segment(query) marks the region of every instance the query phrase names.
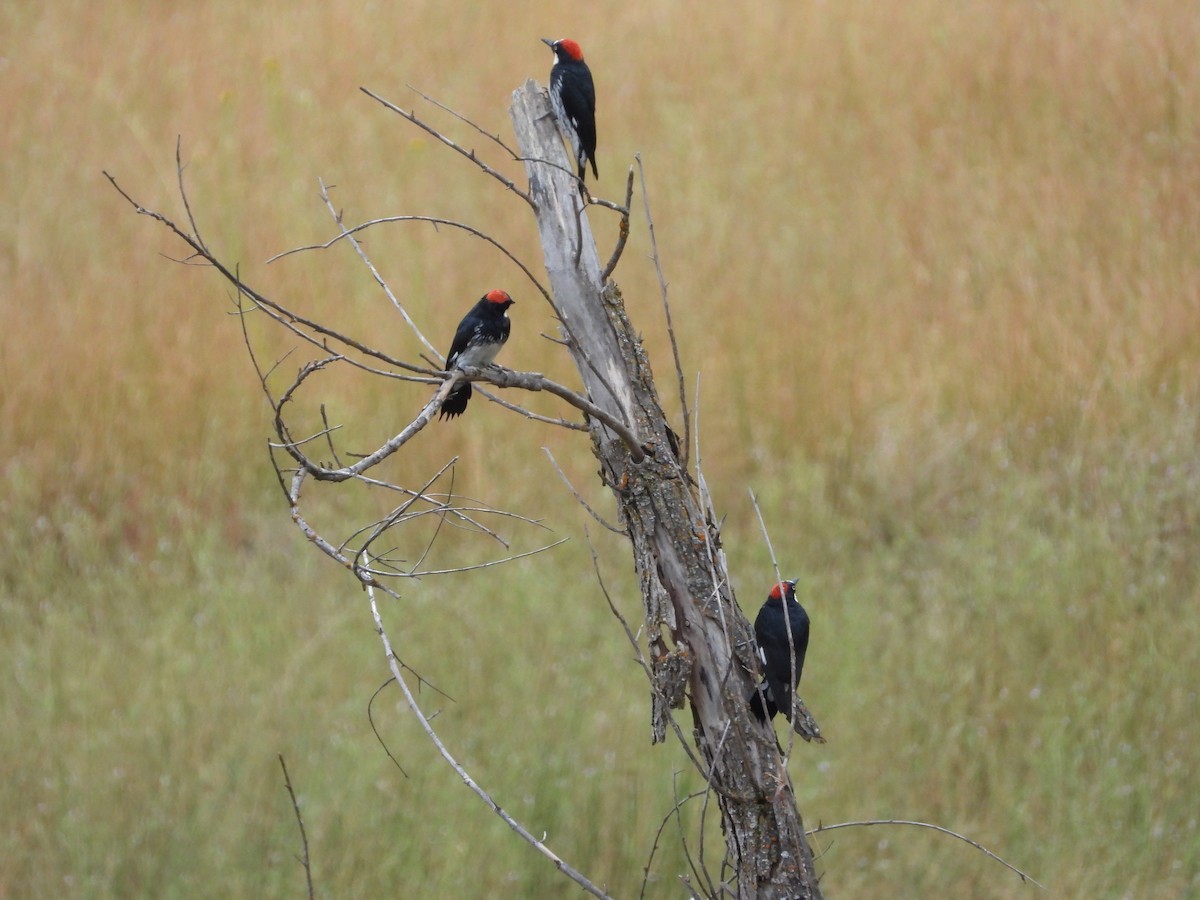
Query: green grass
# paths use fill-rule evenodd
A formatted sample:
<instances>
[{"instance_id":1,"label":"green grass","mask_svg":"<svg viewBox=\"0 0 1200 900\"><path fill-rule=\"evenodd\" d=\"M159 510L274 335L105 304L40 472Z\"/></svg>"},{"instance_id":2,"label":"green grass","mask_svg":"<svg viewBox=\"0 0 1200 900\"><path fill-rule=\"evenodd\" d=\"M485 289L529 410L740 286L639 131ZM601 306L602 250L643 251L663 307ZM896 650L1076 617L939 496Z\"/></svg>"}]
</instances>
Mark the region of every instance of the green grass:
<instances>
[{"instance_id":1,"label":"green grass","mask_svg":"<svg viewBox=\"0 0 1200 900\"><path fill-rule=\"evenodd\" d=\"M746 491L757 490L785 571L798 574L815 627L803 691L831 742L798 748L791 765L807 823L914 817L965 832L1064 896L1187 896L1200 890L1199 780L1200 506L1200 127L1200 25L1189 3L839 3L690 11L643 3L620 11L497 6L454 17L436 3L377 8L132 4L5 8L0 169L3 354L0 555L0 759L0 896L300 896L299 840L275 756L285 754L301 801L322 896L562 896L570 885L488 813L436 756L392 689L375 702L376 724L409 776L396 771L369 728L365 705L387 673L364 596L292 528L265 456L268 420L224 288L209 272L167 262L181 249L124 204L99 174L107 168L143 202L181 219L172 153L178 135L202 232L252 283L297 308L410 357L418 347L346 247L263 265L267 256L332 234L315 179L331 182L348 220L401 212L446 215L488 228L534 265L540 259L532 221L511 201L356 90L360 84L409 106L411 82L506 136L509 89L549 71L541 36L576 36L588 52L599 90L601 194L615 197L633 153L642 152L688 376L699 371L701 445L743 606L752 615L771 573ZM545 520L571 544L488 574L410 584L383 612L400 655L455 699L424 693L443 739L497 799L592 879L631 897L671 799L698 787L678 747L649 747L648 689L594 582L579 513L540 453L548 445L576 484L608 510L584 444L481 403L463 422L432 429L390 473L413 483L456 453L458 490ZM439 347L473 296L501 284L519 299L504 362L572 381L568 359L536 335L553 324L517 273L470 238L406 224L370 234L371 255ZM813 841L830 896L1026 896L1038 892L964 844L914 829L865 828L824 833ZM324 401L354 450L391 435L425 394L333 375L316 382L308 416ZM640 214L618 276L672 406L668 348ZM382 511L384 500L313 487L314 514L334 528ZM639 609L625 546L599 534L605 577L627 616ZM687 864L669 827L654 862L650 896L674 897ZM494 548L455 538L442 557L477 559ZM257 326L254 345L271 360L291 345ZM484 152L488 142L439 117L443 127ZM722 846L710 816L704 853L715 864ZM616 223L593 216L605 253ZM506 534L530 548L540 536L514 525Z\"/></svg>"}]
</instances>

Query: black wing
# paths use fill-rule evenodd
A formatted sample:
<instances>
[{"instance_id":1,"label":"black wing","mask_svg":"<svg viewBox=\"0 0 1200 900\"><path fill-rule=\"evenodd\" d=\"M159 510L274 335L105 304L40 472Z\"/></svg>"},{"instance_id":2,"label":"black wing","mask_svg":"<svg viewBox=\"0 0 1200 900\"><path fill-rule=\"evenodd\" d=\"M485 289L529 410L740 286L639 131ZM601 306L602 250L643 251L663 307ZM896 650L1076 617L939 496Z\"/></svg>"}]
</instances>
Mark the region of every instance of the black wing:
<instances>
[{"instance_id":1,"label":"black wing","mask_svg":"<svg viewBox=\"0 0 1200 900\"><path fill-rule=\"evenodd\" d=\"M479 332L483 326L479 308L480 304L476 305L460 323L457 329L447 356L447 369L452 368L456 360L470 344L472 340Z\"/></svg>"},{"instance_id":2,"label":"black wing","mask_svg":"<svg viewBox=\"0 0 1200 900\"><path fill-rule=\"evenodd\" d=\"M756 619L755 626L756 638L759 645L765 678L775 705L790 721L792 705L792 690L799 682L807 649L809 625L807 616L799 604L789 603L786 624L783 606L771 603L764 606ZM791 626L792 637L789 645L787 625ZM795 654L794 673L791 660L793 650Z\"/></svg>"}]
</instances>

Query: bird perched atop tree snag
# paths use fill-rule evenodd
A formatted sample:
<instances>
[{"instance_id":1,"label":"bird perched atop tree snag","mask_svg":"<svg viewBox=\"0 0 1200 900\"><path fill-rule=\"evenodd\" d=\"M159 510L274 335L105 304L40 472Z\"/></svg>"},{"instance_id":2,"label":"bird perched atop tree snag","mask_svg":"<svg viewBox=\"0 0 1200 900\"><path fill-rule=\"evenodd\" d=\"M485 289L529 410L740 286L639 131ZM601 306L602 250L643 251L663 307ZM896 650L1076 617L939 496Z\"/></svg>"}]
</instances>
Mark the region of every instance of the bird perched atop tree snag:
<instances>
[{"instance_id":1,"label":"bird perched atop tree snag","mask_svg":"<svg viewBox=\"0 0 1200 900\"><path fill-rule=\"evenodd\" d=\"M590 164L594 177L598 179L595 153L597 140L595 117L595 93L592 75L584 59L582 49L576 41L566 38L555 41L544 37L542 41L552 48L555 58L550 77L550 95L551 105L561 129L571 146L578 165L578 176L582 182L585 177L585 164Z\"/></svg>"}]
</instances>

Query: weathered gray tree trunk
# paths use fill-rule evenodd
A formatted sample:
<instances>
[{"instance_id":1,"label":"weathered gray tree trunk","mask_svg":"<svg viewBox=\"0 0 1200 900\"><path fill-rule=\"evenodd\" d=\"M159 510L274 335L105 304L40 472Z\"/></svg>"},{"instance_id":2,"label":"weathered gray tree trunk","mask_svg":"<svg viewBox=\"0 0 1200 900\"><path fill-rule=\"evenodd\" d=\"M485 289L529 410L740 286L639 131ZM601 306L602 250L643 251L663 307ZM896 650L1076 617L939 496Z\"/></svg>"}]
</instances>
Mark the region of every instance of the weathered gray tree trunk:
<instances>
[{"instance_id":1,"label":"weathered gray tree trunk","mask_svg":"<svg viewBox=\"0 0 1200 900\"><path fill-rule=\"evenodd\" d=\"M602 284L600 263L568 157L543 91L531 80L514 93L511 114L528 177L554 300L564 321L564 332L588 396L596 405L627 422L647 453L641 462L634 462L628 446L599 422L590 422L594 450L629 534L643 597L646 627L655 675L653 714L655 739L661 739L671 705L682 705L682 688L686 686L693 718L695 740L720 807L724 832L740 898L819 898L821 894L793 790L773 733L753 721L746 700L752 686L752 630L736 603L721 551L717 520L678 459L675 443L660 405L650 366L615 283Z\"/></svg>"}]
</instances>

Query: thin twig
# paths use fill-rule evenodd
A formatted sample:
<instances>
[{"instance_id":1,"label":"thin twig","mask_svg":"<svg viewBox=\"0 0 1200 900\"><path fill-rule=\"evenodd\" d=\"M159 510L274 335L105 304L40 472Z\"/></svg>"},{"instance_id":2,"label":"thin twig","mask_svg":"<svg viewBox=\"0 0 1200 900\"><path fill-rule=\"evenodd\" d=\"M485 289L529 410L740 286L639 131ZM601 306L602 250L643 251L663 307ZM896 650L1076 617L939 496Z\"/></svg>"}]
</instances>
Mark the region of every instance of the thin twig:
<instances>
[{"instance_id":1,"label":"thin twig","mask_svg":"<svg viewBox=\"0 0 1200 900\"><path fill-rule=\"evenodd\" d=\"M336 447L333 441L333 432L335 429L329 425L326 409L326 405L322 403L319 408L322 423L324 427L323 430L327 440L327 445L334 463L340 467L342 464L339 458Z\"/></svg>"},{"instance_id":2,"label":"thin twig","mask_svg":"<svg viewBox=\"0 0 1200 900\"><path fill-rule=\"evenodd\" d=\"M640 153L635 155L642 191L643 204L646 216L651 247L651 256L657 276L675 365L684 431L682 446L683 457L680 461L681 468L686 470L688 463L687 455L690 444L690 427L685 382L677 340L673 326L668 295L668 287L661 266L648 196L648 191Z\"/></svg>"},{"instance_id":3,"label":"thin twig","mask_svg":"<svg viewBox=\"0 0 1200 900\"><path fill-rule=\"evenodd\" d=\"M561 418L546 416L536 413L518 404L507 400L477 385L473 389L491 402L497 404L506 409L535 421L569 430L586 432L588 429L586 425Z\"/></svg>"},{"instance_id":4,"label":"thin twig","mask_svg":"<svg viewBox=\"0 0 1200 900\"><path fill-rule=\"evenodd\" d=\"M479 159L473 150L468 151L456 142L442 134L419 118L414 112L407 111L384 99L365 87L360 87L360 91L423 130L445 145L467 158L484 172L495 179L526 202L532 209L537 206L529 195L517 187L515 183Z\"/></svg>"},{"instance_id":5,"label":"thin twig","mask_svg":"<svg viewBox=\"0 0 1200 900\"><path fill-rule=\"evenodd\" d=\"M369 700L367 706L368 721L378 742L397 769L407 780L409 776L390 749L379 730L374 720L373 713L373 705L376 699L388 685L392 684L395 680L394 676L388 679L376 689Z\"/></svg>"},{"instance_id":6,"label":"thin twig","mask_svg":"<svg viewBox=\"0 0 1200 900\"><path fill-rule=\"evenodd\" d=\"M598 555L585 524L584 529L592 559L594 571L599 585L611 612L620 624L635 653L635 658L645 673L653 691L657 691L654 674L641 649L636 636L623 615L616 606L607 588L599 569ZM699 774L707 781L709 777L709 769L699 758L672 715L668 715L668 720L682 747Z\"/></svg>"},{"instance_id":7,"label":"thin twig","mask_svg":"<svg viewBox=\"0 0 1200 900\"><path fill-rule=\"evenodd\" d=\"M649 878L650 870L661 836L672 819L678 816L683 805L692 800L703 795L704 791L697 791L677 800L671 810L666 813L661 822L653 841L649 857L644 867L644 873L641 888L639 895L639 900L644 900Z\"/></svg>"},{"instance_id":8,"label":"thin twig","mask_svg":"<svg viewBox=\"0 0 1200 900\"><path fill-rule=\"evenodd\" d=\"M337 225L381 288L421 343L433 354L437 357L437 351L426 337L369 258L359 241L345 228L342 213L334 208L324 179L318 179L320 186L320 196Z\"/></svg>"},{"instance_id":9,"label":"thin twig","mask_svg":"<svg viewBox=\"0 0 1200 900\"><path fill-rule=\"evenodd\" d=\"M560 478L576 500L592 517L599 524L613 533L623 536L629 536L627 531L610 523L591 507L575 488L566 474L559 465L548 447L543 447L543 449Z\"/></svg>"},{"instance_id":10,"label":"thin twig","mask_svg":"<svg viewBox=\"0 0 1200 900\"><path fill-rule=\"evenodd\" d=\"M604 284L615 269L622 255L630 233L630 211L633 187L634 170L631 166L627 174L626 190L626 199L625 206L621 211L621 216L619 224L618 239L610 258L602 271L599 283Z\"/></svg>"},{"instance_id":11,"label":"thin twig","mask_svg":"<svg viewBox=\"0 0 1200 900\"><path fill-rule=\"evenodd\" d=\"M368 584L367 591L376 628L382 642L388 664L405 697L408 705L430 741L444 760L462 780L464 784L516 833L556 866L556 868L595 897L611 900L608 894L555 854L543 841L538 839L524 826L503 809L474 779L449 751L416 701L398 665L391 643L384 626L374 592Z\"/></svg>"},{"instance_id":12,"label":"thin twig","mask_svg":"<svg viewBox=\"0 0 1200 900\"><path fill-rule=\"evenodd\" d=\"M305 827L295 792L292 785L283 754L279 753L278 757L283 773L286 788L290 796L294 812L298 825L302 842L302 854L300 858L306 875L307 889L308 896L311 900L315 897L308 841Z\"/></svg>"},{"instance_id":13,"label":"thin twig","mask_svg":"<svg viewBox=\"0 0 1200 900\"><path fill-rule=\"evenodd\" d=\"M437 570L416 571L408 573L409 577L418 578L428 576L453 574L486 568L521 559L553 549L567 542L570 538L563 538L550 544L528 551L511 555L503 558L482 563Z\"/></svg>"},{"instance_id":14,"label":"thin twig","mask_svg":"<svg viewBox=\"0 0 1200 900\"><path fill-rule=\"evenodd\" d=\"M518 161L518 155L498 135L485 130L471 119L423 92L409 83L405 86L426 101L442 110L471 127L483 136L494 142L509 154L513 161Z\"/></svg>"},{"instance_id":15,"label":"thin twig","mask_svg":"<svg viewBox=\"0 0 1200 900\"><path fill-rule=\"evenodd\" d=\"M269 264L293 254L328 249L344 238L350 238L360 232L378 225L408 222L428 223L436 226L446 226L461 230L493 246L520 270L553 307L552 299L548 290L525 264L494 237L465 223L440 217L419 215L397 215L373 219L348 228L343 225L341 233L325 242L300 246L276 254L265 260ZM430 351L440 357L436 351Z\"/></svg>"},{"instance_id":16,"label":"thin twig","mask_svg":"<svg viewBox=\"0 0 1200 900\"><path fill-rule=\"evenodd\" d=\"M183 173L184 167L181 160L181 135L177 134L176 151L175 155L176 159L177 179L179 189L187 217L197 241L201 246L205 246L184 188Z\"/></svg>"},{"instance_id":17,"label":"thin twig","mask_svg":"<svg viewBox=\"0 0 1200 900\"><path fill-rule=\"evenodd\" d=\"M457 468L452 464L457 462L458 457L455 457L450 468L450 482L447 493L447 498L438 511L437 524L425 548L414 564L413 568L419 568L431 552L436 541L447 520L447 511L450 499L453 495ZM439 473L446 471L446 466Z\"/></svg>"},{"instance_id":18,"label":"thin twig","mask_svg":"<svg viewBox=\"0 0 1200 900\"><path fill-rule=\"evenodd\" d=\"M256 306L264 307L277 313L284 318L300 324L371 357L403 370L423 375L432 375L430 370L410 364L395 358L290 310L254 290L240 279L239 275L217 259L197 237L185 231L164 215L142 206L125 191L111 174L105 171L104 175L118 192L138 213L160 222L182 240L238 290L253 301Z\"/></svg>"},{"instance_id":19,"label":"thin twig","mask_svg":"<svg viewBox=\"0 0 1200 900\"><path fill-rule=\"evenodd\" d=\"M892 820L871 820L847 822L830 825L820 825L805 832L809 837L822 832L850 827L891 825L920 827L930 829L956 838L970 845L1017 874L1023 882L1028 882L1046 890L1043 884L975 841L949 829L935 824L912 820Z\"/></svg>"},{"instance_id":20,"label":"thin twig","mask_svg":"<svg viewBox=\"0 0 1200 900\"><path fill-rule=\"evenodd\" d=\"M677 801L674 810L679 832L680 842L688 866L697 881L703 886L707 896L713 896L711 879L701 863L697 863L693 858L689 848L680 810L682 805ZM673 776L673 792L678 798L677 781L678 771ZM711 785L707 785L704 793L706 803ZM701 846L703 842L703 824L699 829Z\"/></svg>"},{"instance_id":21,"label":"thin twig","mask_svg":"<svg viewBox=\"0 0 1200 900\"><path fill-rule=\"evenodd\" d=\"M368 552L372 543L397 522L403 519L409 511L419 500L426 499L425 492L436 483L447 470L455 466L459 457L455 457L446 463L426 481L424 485L414 491L407 500L385 517L377 522L368 538L360 547L360 552ZM422 554L421 561L426 557ZM414 566L420 564L420 560Z\"/></svg>"}]
</instances>

